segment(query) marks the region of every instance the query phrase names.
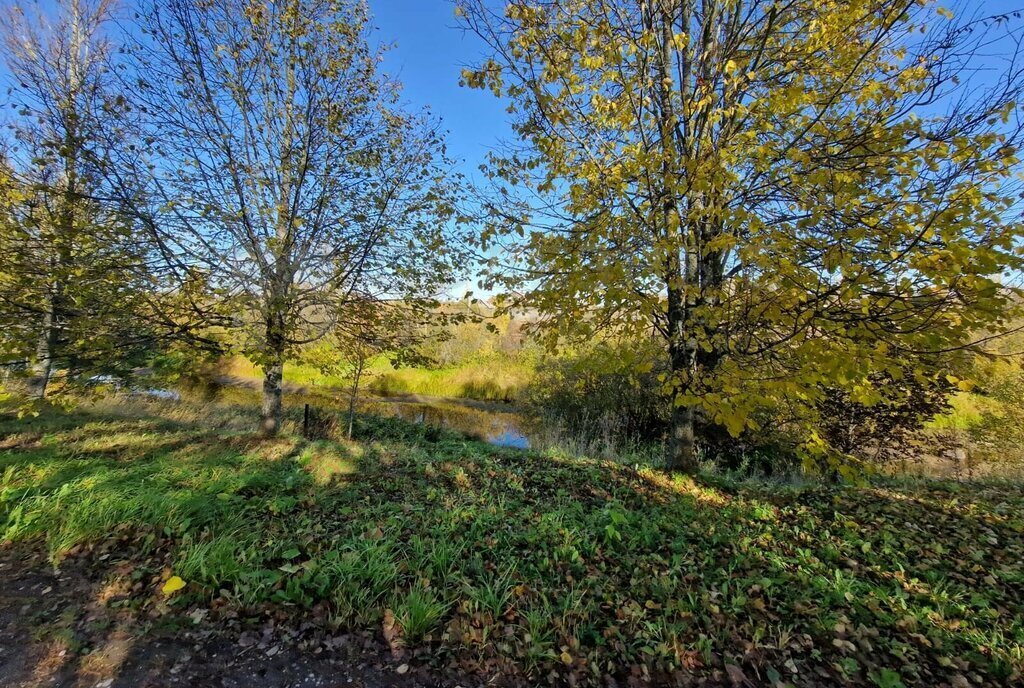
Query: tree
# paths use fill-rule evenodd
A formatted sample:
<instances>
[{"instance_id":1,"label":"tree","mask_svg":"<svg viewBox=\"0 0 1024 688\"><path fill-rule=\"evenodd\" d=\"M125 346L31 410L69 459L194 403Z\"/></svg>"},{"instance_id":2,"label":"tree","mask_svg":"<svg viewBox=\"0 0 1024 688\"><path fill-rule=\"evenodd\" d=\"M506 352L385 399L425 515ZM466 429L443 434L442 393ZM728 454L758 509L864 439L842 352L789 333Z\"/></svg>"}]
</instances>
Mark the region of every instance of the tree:
<instances>
[{"instance_id":1,"label":"tree","mask_svg":"<svg viewBox=\"0 0 1024 688\"><path fill-rule=\"evenodd\" d=\"M873 398L872 380L903 374L906 363L922 379L937 374L929 355L971 345L970 332L998 330L1012 311L1012 290L1000 287L998 274L1021 269L1018 193L1021 75L1017 42L1003 32L1013 17L958 16L931 1L905 0L511 0L500 15L483 0L459 0L465 24L489 43L492 57L464 74L465 83L510 98L522 147L492 160L491 175L504 194L484 207L490 214L481 238L484 249L522 235L507 266L491 258L485 280L528 291L514 306L540 309L553 336L591 337L601 327L638 340L653 329L664 341L671 367L664 381L673 407L666 462L672 469L696 470L695 415L737 434L757 427L756 411L786 399L812 407L828 388L846 389L860 402ZM978 50L997 41L1006 61L978 57Z\"/></svg>"},{"instance_id":2,"label":"tree","mask_svg":"<svg viewBox=\"0 0 1024 688\"><path fill-rule=\"evenodd\" d=\"M273 436L282 422L282 364L298 346L320 339L354 303L397 301L427 303L451 277L454 259L446 241L453 189L439 126L426 115L406 113L400 106L398 85L377 72L381 51L370 47L368 9L360 0L273 0L269 2L172 0L143 7L144 36L133 49L139 106L146 111L153 150L150 163L138 173L149 177L148 197L158 203L150 223L168 261L182 269L200 268L239 310L235 324L244 335L245 352L264 369L262 432Z\"/></svg>"},{"instance_id":3,"label":"tree","mask_svg":"<svg viewBox=\"0 0 1024 688\"><path fill-rule=\"evenodd\" d=\"M349 381L349 400L347 424L347 437L352 438L356 408L360 387L369 373L368 369L375 358L386 356L392 366L425 365L432 360L422 352L424 342L438 339L433 328L447 328L450 324L463 322L465 317L459 314L451 315L436 307L425 308L419 303L382 303L376 300L352 300L346 304L345 312L335 315L333 330L315 345L303 348L299 354L301 361L315 367L326 377L342 376Z\"/></svg>"},{"instance_id":4,"label":"tree","mask_svg":"<svg viewBox=\"0 0 1024 688\"><path fill-rule=\"evenodd\" d=\"M8 95L13 111L2 174L5 179L0 234L0 353L4 365L28 367L34 372L37 396L46 397L54 370L61 369L65 382L86 382L97 375L123 374L142 361L155 332L141 320L147 291L151 289L146 249L114 202L104 172L117 147L124 142L125 101L109 68L113 47L103 34L112 2L108 0L62 0L49 15L35 14L17 2L0 15L0 51L8 71Z\"/></svg>"},{"instance_id":5,"label":"tree","mask_svg":"<svg viewBox=\"0 0 1024 688\"><path fill-rule=\"evenodd\" d=\"M355 412L360 386L369 365L375 357L386 355L393 366L424 364L428 360L419 351L424 340L423 327L428 321L443 327L451 322L461 322L458 318L450 319L435 310L432 314L416 308L411 309L405 304L391 304L384 308L368 300L349 308L344 318L339 319L335 331L335 339L346 356L347 370L351 383L348 416L347 437L352 440Z\"/></svg>"}]
</instances>

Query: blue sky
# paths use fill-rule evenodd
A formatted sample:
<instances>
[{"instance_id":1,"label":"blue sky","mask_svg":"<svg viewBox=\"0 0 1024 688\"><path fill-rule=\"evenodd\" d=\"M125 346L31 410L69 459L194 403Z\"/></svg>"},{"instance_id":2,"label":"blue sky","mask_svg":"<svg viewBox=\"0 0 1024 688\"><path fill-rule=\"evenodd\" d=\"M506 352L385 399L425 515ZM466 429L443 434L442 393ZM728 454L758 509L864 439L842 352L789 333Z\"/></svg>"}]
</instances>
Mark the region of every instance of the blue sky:
<instances>
[{"instance_id":1,"label":"blue sky","mask_svg":"<svg viewBox=\"0 0 1024 688\"><path fill-rule=\"evenodd\" d=\"M394 45L385 58L385 70L404 84L404 97L410 106L430 106L432 112L441 119L450 133L447 138L450 155L464 161L464 169L471 174L483 160L487 151L512 135L504 103L489 92L459 86L460 70L485 56L485 46L478 37L458 27L453 4L450 0L369 0L379 41Z\"/></svg>"},{"instance_id":2,"label":"blue sky","mask_svg":"<svg viewBox=\"0 0 1024 688\"><path fill-rule=\"evenodd\" d=\"M506 105L490 92L459 87L460 68L478 61L486 53L486 47L479 38L459 27L451 0L369 0L379 41L394 45L385 60L386 71L403 82L405 98L411 106L429 106L434 114L442 118L448 131L449 153L464 162L463 169L471 174L483 160L488 150L504 139L512 139ZM941 4L955 9L960 16L990 16L1024 9L1024 0L943 0ZM1006 65L1002 60L1012 47L1002 43L986 47L984 59L993 64L980 66L981 72L974 76L984 84L988 79L987 70L996 73Z\"/></svg>"},{"instance_id":3,"label":"blue sky","mask_svg":"<svg viewBox=\"0 0 1024 688\"><path fill-rule=\"evenodd\" d=\"M377 41L394 46L385 56L385 70L404 84L404 99L413 107L429 106L435 115L441 117L450 134L447 138L450 155L464 162L463 170L474 172L489 150L502 139L511 137L505 105L490 92L459 87L461 68L478 61L485 54L485 46L479 38L457 26L453 2L449 0L368 0L374 19ZM53 0L23 0L28 7L37 7L45 13L53 11ZM6 69L0 63L0 83L7 78ZM121 0L121 9L131 8L132 0ZM0 10L7 4L0 0Z\"/></svg>"}]
</instances>

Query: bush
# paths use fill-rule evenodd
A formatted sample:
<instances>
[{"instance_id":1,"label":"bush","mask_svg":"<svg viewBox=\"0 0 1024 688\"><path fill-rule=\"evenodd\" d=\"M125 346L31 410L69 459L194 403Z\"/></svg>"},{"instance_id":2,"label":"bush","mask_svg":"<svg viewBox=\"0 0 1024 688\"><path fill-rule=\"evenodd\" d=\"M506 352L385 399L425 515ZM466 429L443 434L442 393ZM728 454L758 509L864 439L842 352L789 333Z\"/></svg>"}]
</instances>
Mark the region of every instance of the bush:
<instances>
[{"instance_id":1,"label":"bush","mask_svg":"<svg viewBox=\"0 0 1024 688\"><path fill-rule=\"evenodd\" d=\"M549 358L538 365L536 375L522 395L526 410L557 436L555 444L578 454L621 456L625 454L640 454L659 463L661 456L654 446L663 441L669 428L671 405L660 378L668 373L667 353L654 342L616 342L600 343L558 358ZM794 464L793 442L779 432L778 424L766 419L761 424L766 430L733 438L723 427L697 417L698 450L703 458L725 469L758 474L771 474L788 471Z\"/></svg>"},{"instance_id":2,"label":"bush","mask_svg":"<svg viewBox=\"0 0 1024 688\"><path fill-rule=\"evenodd\" d=\"M973 458L988 464L996 464L1019 471L1024 464L1024 370L1017 359L1001 359L980 364L974 374L979 385L972 394L959 396L956 403L960 417L945 417L938 419L935 425L940 430L950 428L965 431L968 447ZM960 421L959 425L954 425L954 421Z\"/></svg>"},{"instance_id":3,"label":"bush","mask_svg":"<svg viewBox=\"0 0 1024 688\"><path fill-rule=\"evenodd\" d=\"M547 425L575 437L588 438L601 438L609 444L620 446L661 440L667 427L669 405L657 376L667 370L666 354L651 343L603 342L562 357L548 358L539 364L535 376L522 395L525 410Z\"/></svg>"},{"instance_id":4,"label":"bush","mask_svg":"<svg viewBox=\"0 0 1024 688\"><path fill-rule=\"evenodd\" d=\"M834 454L886 459L906 454L915 435L928 421L949 408L949 397L956 388L939 370L938 362L928 377L917 377L908 371L898 376L879 372L870 374L854 388L824 388L817 402L760 408L754 416L758 427L733 438L724 427L698 416L696 432L701 459L723 469L751 475L772 476L794 472L801 464L798 446L816 434ZM662 376L668 372L667 353L654 342L613 342L598 343L566 355L546 359L539 364L534 378L521 395L526 410L557 436L554 444L580 454L615 455L646 449L663 440L669 427L671 403L663 389ZM1004 375L1006 398L1024 389L1024 385L1014 386ZM955 362L943 361L940 368L947 369Z\"/></svg>"}]
</instances>

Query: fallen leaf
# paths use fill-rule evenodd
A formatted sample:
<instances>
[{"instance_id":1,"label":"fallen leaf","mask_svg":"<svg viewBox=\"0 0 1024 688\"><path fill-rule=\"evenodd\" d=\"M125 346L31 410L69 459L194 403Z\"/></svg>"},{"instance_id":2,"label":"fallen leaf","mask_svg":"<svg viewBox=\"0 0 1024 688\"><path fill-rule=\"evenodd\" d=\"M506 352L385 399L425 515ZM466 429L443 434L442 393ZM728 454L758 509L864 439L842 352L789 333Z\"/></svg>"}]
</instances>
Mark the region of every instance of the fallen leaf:
<instances>
[{"instance_id":1,"label":"fallen leaf","mask_svg":"<svg viewBox=\"0 0 1024 688\"><path fill-rule=\"evenodd\" d=\"M727 664L725 667L727 675L734 686L743 686L749 683L749 681L739 666Z\"/></svg>"},{"instance_id":2,"label":"fallen leaf","mask_svg":"<svg viewBox=\"0 0 1024 688\"><path fill-rule=\"evenodd\" d=\"M168 596L182 589L186 586L186 582L180 577L175 575L168 579L162 588L162 592Z\"/></svg>"},{"instance_id":3,"label":"fallen leaf","mask_svg":"<svg viewBox=\"0 0 1024 688\"><path fill-rule=\"evenodd\" d=\"M402 629L391 609L385 609L382 625L382 630L385 641L387 642L395 659L399 659L404 654L402 638Z\"/></svg>"}]
</instances>

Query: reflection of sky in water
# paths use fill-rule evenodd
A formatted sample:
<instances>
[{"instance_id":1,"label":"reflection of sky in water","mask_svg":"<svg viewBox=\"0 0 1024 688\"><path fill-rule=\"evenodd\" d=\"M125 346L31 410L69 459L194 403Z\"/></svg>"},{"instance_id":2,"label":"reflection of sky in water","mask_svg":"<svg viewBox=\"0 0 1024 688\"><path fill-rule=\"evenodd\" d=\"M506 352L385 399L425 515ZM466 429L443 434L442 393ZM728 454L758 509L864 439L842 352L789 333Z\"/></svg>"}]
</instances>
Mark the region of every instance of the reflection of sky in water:
<instances>
[{"instance_id":1,"label":"reflection of sky in water","mask_svg":"<svg viewBox=\"0 0 1024 688\"><path fill-rule=\"evenodd\" d=\"M530 445L529 439L519 431L509 430L495 436L487 436L488 443L502 447L510 447L522 449L529 449Z\"/></svg>"},{"instance_id":2,"label":"reflection of sky in water","mask_svg":"<svg viewBox=\"0 0 1024 688\"><path fill-rule=\"evenodd\" d=\"M372 412L397 416L412 422L428 424L455 430L497 446L527 449L531 446L529 439L522 429L522 418L515 414L499 411L493 411L457 405L392 402L381 401L362 405Z\"/></svg>"}]
</instances>

